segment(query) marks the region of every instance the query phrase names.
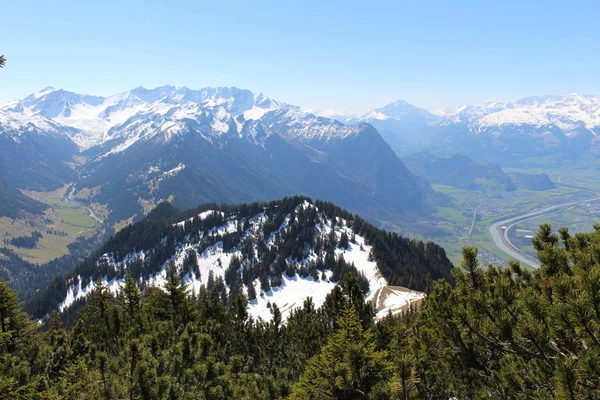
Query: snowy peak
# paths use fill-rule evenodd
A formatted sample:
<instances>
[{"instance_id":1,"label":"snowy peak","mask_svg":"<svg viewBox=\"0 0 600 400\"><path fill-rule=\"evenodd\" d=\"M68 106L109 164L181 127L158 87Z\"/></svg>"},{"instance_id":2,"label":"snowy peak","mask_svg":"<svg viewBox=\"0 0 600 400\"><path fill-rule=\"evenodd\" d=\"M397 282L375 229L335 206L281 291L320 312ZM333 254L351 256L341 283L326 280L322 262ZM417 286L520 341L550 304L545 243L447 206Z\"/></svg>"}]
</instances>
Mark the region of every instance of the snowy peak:
<instances>
[{"instance_id":1,"label":"snowy peak","mask_svg":"<svg viewBox=\"0 0 600 400\"><path fill-rule=\"evenodd\" d=\"M421 115L426 117L430 117L431 115L429 112L421 108L414 106L403 100L396 100L396 101L374 111L382 113L390 117L395 118L401 118L408 115Z\"/></svg>"},{"instance_id":2,"label":"snowy peak","mask_svg":"<svg viewBox=\"0 0 600 400\"><path fill-rule=\"evenodd\" d=\"M109 141L111 147L105 151L104 155L121 152L141 140L148 140L158 137L164 142L185 134L199 135L212 143L238 139L244 139L258 145L264 145L266 139L275 133L294 141L329 141L343 139L369 130L366 125L348 126L335 120L304 112L298 107L274 100L261 93L254 93L248 90L234 87L210 87L197 90L166 85L152 89L138 87L122 93L106 97L83 95L48 87L21 100L0 104L0 110L22 115L18 118L23 123L40 124L40 117L49 119L58 126L63 126L71 139L81 150L103 145Z\"/></svg>"},{"instance_id":3,"label":"snowy peak","mask_svg":"<svg viewBox=\"0 0 600 400\"><path fill-rule=\"evenodd\" d=\"M436 120L438 118L426 110L415 106L403 100L399 99L380 108L376 109L350 120L355 121L367 121L365 122L388 120L396 120L396 121L421 119L427 121L427 122Z\"/></svg>"},{"instance_id":4,"label":"snowy peak","mask_svg":"<svg viewBox=\"0 0 600 400\"><path fill-rule=\"evenodd\" d=\"M304 112L296 107L291 107L273 111L266 114L260 121L272 131L290 139L300 141L311 141L315 140L324 141L330 141L337 140L362 133L369 129L369 126L365 124L346 125L334 119L327 118Z\"/></svg>"},{"instance_id":5,"label":"snowy peak","mask_svg":"<svg viewBox=\"0 0 600 400\"><path fill-rule=\"evenodd\" d=\"M131 90L125 94L125 97L131 97L136 99L140 102L151 103L162 100L163 98L168 97L177 89L173 86L166 85L152 89L147 89L142 87L138 87Z\"/></svg>"},{"instance_id":6,"label":"snowy peak","mask_svg":"<svg viewBox=\"0 0 600 400\"><path fill-rule=\"evenodd\" d=\"M138 87L126 92L107 97L83 95L49 87L20 100L0 104L0 110L22 114L21 120L25 123L39 123L39 117L49 118L56 123L79 131L72 139L82 148L89 148L120 136L127 138L131 136L125 133L121 134L116 131L131 129L130 123L138 125L143 118L156 129L161 128L152 123L158 118L171 121L179 126L187 119L196 121L210 129L209 135L227 133L237 120L241 125L244 121L260 119L266 112L290 106L267 97L261 93L255 94L250 91L233 87L209 88L194 90L185 87L163 86L152 89Z\"/></svg>"},{"instance_id":7,"label":"snowy peak","mask_svg":"<svg viewBox=\"0 0 600 400\"><path fill-rule=\"evenodd\" d=\"M478 107L472 106L463 106L453 112L440 122L441 124L454 123L466 123L477 129L491 126L516 125L554 126L567 131L583 127L589 130L594 130L600 126L600 97L589 96L573 93L564 96L540 96L530 97L508 102L489 101Z\"/></svg>"},{"instance_id":8,"label":"snowy peak","mask_svg":"<svg viewBox=\"0 0 600 400\"><path fill-rule=\"evenodd\" d=\"M452 113L454 110L448 107L439 107L437 108L428 110L430 113L436 116L440 117L444 117Z\"/></svg>"},{"instance_id":9,"label":"snowy peak","mask_svg":"<svg viewBox=\"0 0 600 400\"><path fill-rule=\"evenodd\" d=\"M52 136L64 138L70 140L72 136L78 134L77 130L62 126L52 120L40 115L27 115L19 112L4 110L0 109L0 135L5 134L16 140L22 135L27 134L35 134L47 136Z\"/></svg>"},{"instance_id":10,"label":"snowy peak","mask_svg":"<svg viewBox=\"0 0 600 400\"><path fill-rule=\"evenodd\" d=\"M571 93L563 96L533 96L511 101L502 101L490 100L478 106L464 105L448 114L438 121L428 125L422 132L423 144L416 151L427 149L446 155L460 153L479 159L487 159L501 164L524 163L523 165L545 165L549 156L554 156L558 160L585 157L596 147L600 136L600 97Z\"/></svg>"}]
</instances>

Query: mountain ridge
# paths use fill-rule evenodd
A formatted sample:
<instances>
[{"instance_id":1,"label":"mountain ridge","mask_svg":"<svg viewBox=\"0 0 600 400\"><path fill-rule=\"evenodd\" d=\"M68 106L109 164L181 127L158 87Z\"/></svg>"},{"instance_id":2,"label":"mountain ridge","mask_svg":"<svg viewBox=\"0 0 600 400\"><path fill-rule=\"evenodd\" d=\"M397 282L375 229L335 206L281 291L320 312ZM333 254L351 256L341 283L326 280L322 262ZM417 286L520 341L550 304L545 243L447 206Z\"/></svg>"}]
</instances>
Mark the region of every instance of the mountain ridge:
<instances>
[{"instance_id":1,"label":"mountain ridge","mask_svg":"<svg viewBox=\"0 0 600 400\"><path fill-rule=\"evenodd\" d=\"M175 212L170 205L159 206L147 218L122 230L66 277L56 279L45 293L29 303L28 308L40 317L56 308L65 311L80 300L84 300L98 278L102 278L112 292L116 292L125 273L130 272L143 287L160 285L169 265L175 265L184 280L197 294L202 286L221 280L221 290L230 297L235 293L243 293L250 299L249 312L257 318L269 319L268 303L277 303L284 315L301 306L309 294L318 305L347 271L356 276L369 293L388 285L402 286L421 291L426 289L429 279L450 278L451 264L442 248L432 243L423 243L377 229L360 218L328 202L314 201L304 197L292 197L267 203L256 203L233 206L207 204L185 212Z\"/></svg>"},{"instance_id":2,"label":"mountain ridge","mask_svg":"<svg viewBox=\"0 0 600 400\"><path fill-rule=\"evenodd\" d=\"M468 157L458 154L451 156L442 157L433 155L426 151L402 158L408 169L432 183L442 184L468 190L479 190L492 192L497 191L503 192L516 190L516 186L512 181L510 176L503 171L501 167L496 164L489 162L485 163L476 161Z\"/></svg>"},{"instance_id":3,"label":"mountain ridge","mask_svg":"<svg viewBox=\"0 0 600 400\"><path fill-rule=\"evenodd\" d=\"M529 156L532 149L538 157L557 155L568 156L571 160L596 149L600 141L600 97L575 93L563 95L532 96L510 101L488 101L480 105L464 105L452 110L437 110L433 113L399 100L356 117L349 117L346 121L367 121L377 128L399 156L406 156L424 150L429 150L445 155L461 153L482 161L513 162Z\"/></svg>"}]
</instances>

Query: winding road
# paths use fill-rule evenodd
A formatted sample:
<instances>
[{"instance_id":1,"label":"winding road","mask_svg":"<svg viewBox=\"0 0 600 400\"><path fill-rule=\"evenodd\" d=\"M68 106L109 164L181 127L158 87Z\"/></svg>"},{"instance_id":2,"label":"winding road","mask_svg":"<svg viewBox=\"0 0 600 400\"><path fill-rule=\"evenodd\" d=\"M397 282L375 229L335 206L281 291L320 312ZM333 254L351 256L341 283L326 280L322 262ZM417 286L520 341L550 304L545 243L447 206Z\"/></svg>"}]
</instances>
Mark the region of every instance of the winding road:
<instances>
[{"instance_id":1,"label":"winding road","mask_svg":"<svg viewBox=\"0 0 600 400\"><path fill-rule=\"evenodd\" d=\"M563 208L582 203L596 201L600 200L600 196L599 197L565 203L552 206L500 221L494 223L490 225L489 230L491 236L494 243L500 250L517 260L534 268L539 268L540 264L539 260L522 252L510 242L508 235L509 230L518 223L523 221L559 211ZM507 228L502 229L503 225Z\"/></svg>"}]
</instances>

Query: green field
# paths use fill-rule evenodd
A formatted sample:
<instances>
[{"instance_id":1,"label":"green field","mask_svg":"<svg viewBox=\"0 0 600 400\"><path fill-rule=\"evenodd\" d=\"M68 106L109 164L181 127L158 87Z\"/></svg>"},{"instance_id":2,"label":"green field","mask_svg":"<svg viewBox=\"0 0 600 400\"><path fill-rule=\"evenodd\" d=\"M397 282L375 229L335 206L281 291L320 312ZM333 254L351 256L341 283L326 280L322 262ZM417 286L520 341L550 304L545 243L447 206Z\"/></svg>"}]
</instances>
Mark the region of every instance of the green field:
<instances>
[{"instance_id":1,"label":"green field","mask_svg":"<svg viewBox=\"0 0 600 400\"><path fill-rule=\"evenodd\" d=\"M452 202L437 209L428 220L420 222L422 233L418 237L436 242L444 247L450 259L456 264L460 262L462 247L467 244L473 244L479 247L484 262L500 263L510 261L509 257L495 246L489 235L488 228L493 222L557 204L588 199L600 195L600 181L596 179L596 171L574 169L570 170L560 169L550 170L506 168L505 172L547 173L555 183L562 183L553 190L539 192L520 189L513 192L495 193L488 193L458 189L453 187L436 184L431 185L435 190L448 196ZM559 212L530 219L515 225L514 229L524 229L536 232L542 223L551 223L554 227L567 226L571 232L583 232L590 231L595 223L600 222L600 202L593 204L582 204ZM534 254L530 239L518 241L524 252ZM474 210L476 217L473 225ZM472 223L474 228L470 231Z\"/></svg>"},{"instance_id":2,"label":"green field","mask_svg":"<svg viewBox=\"0 0 600 400\"><path fill-rule=\"evenodd\" d=\"M41 232L42 236L37 243L36 248L30 249L20 248L10 245L4 245L26 260L35 263L42 264L69 252L68 245L74 241L80 236L94 233L98 225L90 215L86 207L80 204L64 201L62 197L66 188L55 192L25 192L29 196L50 206L41 216L32 216L25 219L12 220L8 218L0 218L0 236L9 240L19 236L30 236L34 231Z\"/></svg>"},{"instance_id":3,"label":"green field","mask_svg":"<svg viewBox=\"0 0 600 400\"><path fill-rule=\"evenodd\" d=\"M89 216L86 209L80 205L76 207L56 208L55 211L56 215L60 218L62 222L71 225L84 228L92 228L95 223L94 219Z\"/></svg>"}]
</instances>

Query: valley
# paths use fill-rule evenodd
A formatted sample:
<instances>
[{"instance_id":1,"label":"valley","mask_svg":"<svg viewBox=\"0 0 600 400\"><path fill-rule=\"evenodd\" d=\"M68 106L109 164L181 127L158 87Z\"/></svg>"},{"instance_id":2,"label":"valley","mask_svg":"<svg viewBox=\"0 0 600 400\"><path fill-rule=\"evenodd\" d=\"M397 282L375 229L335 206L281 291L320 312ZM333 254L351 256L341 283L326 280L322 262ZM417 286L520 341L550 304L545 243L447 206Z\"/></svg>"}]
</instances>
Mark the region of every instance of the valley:
<instances>
[{"instance_id":1,"label":"valley","mask_svg":"<svg viewBox=\"0 0 600 400\"><path fill-rule=\"evenodd\" d=\"M0 217L0 236L5 239L4 245L24 260L34 264L43 264L69 253L68 246L78 238L93 235L101 226L102 222L94 212L91 207L66 199L66 193L71 185L67 184L61 188L51 192L23 191L25 195L40 202L49 207L40 215L30 215L26 217L13 219L5 217ZM26 237L31 235L35 232L40 232L41 236L32 248L15 246L10 244L11 240L20 237ZM100 205L94 205L94 207L101 209Z\"/></svg>"},{"instance_id":2,"label":"valley","mask_svg":"<svg viewBox=\"0 0 600 400\"><path fill-rule=\"evenodd\" d=\"M509 260L515 258L532 267L538 265L531 241L542 223L551 223L554 230L566 225L571 233L591 232L594 223L600 222L600 205L597 200L600 190L594 171L564 167L549 169L526 169L504 168L506 172L547 173L556 184L556 189L544 191L532 191L520 188L515 191L495 193L463 190L448 186L436 184L432 185L434 189L449 196L453 201L445 207L439 207L433 221L421 221L424 231L420 236L440 244L447 250L449 257L455 264L460 261L461 249L466 244L473 244L479 247L482 264L506 265ZM506 226L508 231L506 239L501 226Z\"/></svg>"}]
</instances>

